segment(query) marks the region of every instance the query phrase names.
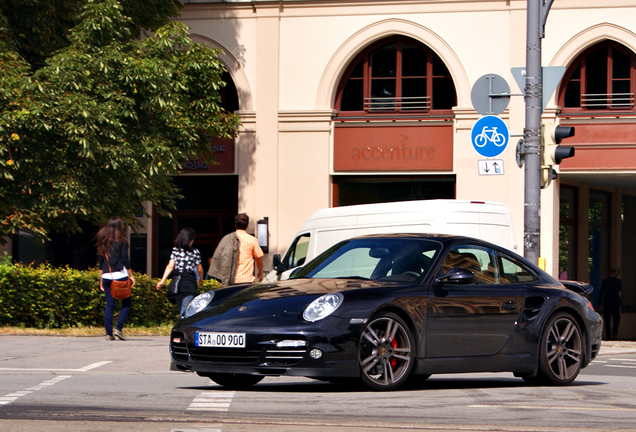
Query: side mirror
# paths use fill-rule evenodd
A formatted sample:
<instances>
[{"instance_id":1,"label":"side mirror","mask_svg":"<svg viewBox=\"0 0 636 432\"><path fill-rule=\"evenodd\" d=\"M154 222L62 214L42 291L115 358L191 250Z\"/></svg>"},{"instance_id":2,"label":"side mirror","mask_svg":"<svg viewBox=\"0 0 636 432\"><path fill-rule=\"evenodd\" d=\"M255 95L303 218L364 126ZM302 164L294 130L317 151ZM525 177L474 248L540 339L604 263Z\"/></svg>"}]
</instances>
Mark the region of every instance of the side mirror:
<instances>
[{"instance_id":1,"label":"side mirror","mask_svg":"<svg viewBox=\"0 0 636 432\"><path fill-rule=\"evenodd\" d=\"M443 284L447 283L452 284L469 284L475 282L475 277L474 273L467 269L463 268L453 268L441 277L436 279L436 283Z\"/></svg>"},{"instance_id":2,"label":"side mirror","mask_svg":"<svg viewBox=\"0 0 636 432\"><path fill-rule=\"evenodd\" d=\"M287 270L286 267L281 260L281 258L280 254L275 254L273 257L273 267L275 271L279 274Z\"/></svg>"}]
</instances>

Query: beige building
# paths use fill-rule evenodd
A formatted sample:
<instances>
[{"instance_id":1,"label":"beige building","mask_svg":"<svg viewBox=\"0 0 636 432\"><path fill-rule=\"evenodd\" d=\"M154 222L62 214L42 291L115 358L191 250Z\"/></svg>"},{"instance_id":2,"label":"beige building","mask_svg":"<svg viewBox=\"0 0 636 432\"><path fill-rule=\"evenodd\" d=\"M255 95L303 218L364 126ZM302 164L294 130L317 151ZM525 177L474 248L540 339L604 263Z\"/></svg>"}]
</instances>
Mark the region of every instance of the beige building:
<instances>
[{"instance_id":1,"label":"beige building","mask_svg":"<svg viewBox=\"0 0 636 432\"><path fill-rule=\"evenodd\" d=\"M179 19L190 27L193 39L223 49L221 56L236 87L243 127L235 145L234 172L222 174L198 174L212 179L234 177L237 182L237 211L249 213L253 221L269 217L269 269L273 253L283 253L304 220L316 210L331 206L404 199L452 198L506 202L512 213L519 251L523 255L524 171L517 166L515 147L525 123L524 97L514 96L501 116L513 136L497 159L503 160L503 175L480 175L478 161L484 159L471 144L471 128L480 117L471 101L471 87L482 75L493 73L505 78L514 94L521 94L510 68L525 66L526 40L526 1L369 1L343 0L319 1L220 1L186 0ZM561 163L559 178L542 192L541 256L545 258L547 270L553 275L592 282L598 288L610 267L616 267L624 281L626 311L636 307L636 251L629 239L636 228L636 112L633 102L636 84L636 1L608 0L601 3L583 0L554 1L546 25L542 49L543 65L568 67L565 77L548 102L543 117L544 121L576 126L576 136L562 143L576 146L576 156ZM210 187L204 199L214 201L216 187ZM621 330L628 328L626 315Z\"/></svg>"},{"instance_id":2,"label":"beige building","mask_svg":"<svg viewBox=\"0 0 636 432\"><path fill-rule=\"evenodd\" d=\"M209 167L193 161L176 180L187 196L172 220L156 218L146 221L149 230L137 239L148 273L158 275L163 268L173 237L183 225L196 228L203 256L210 256L221 236L232 230L232 215L243 211L251 217L250 231L254 232L256 221L268 217L269 251L264 264L269 270L273 253L284 253L304 219L323 207L372 202L438 198L452 198L504 202L511 209L519 250L523 254L524 210L524 171L517 166L515 148L525 123L524 97L513 96L507 109L498 116L507 124L511 135L504 151L495 158L502 161L502 175L482 175L478 165L482 157L472 145L471 129L480 116L471 102L471 87L484 74L496 74L506 79L513 94L521 94L510 68L526 66L526 0L251 0L184 0L180 20L190 27L193 40L219 48L233 85L226 89L227 106L240 114L243 125L235 142L213 142L220 165ZM591 282L598 290L610 267L616 268L624 283L624 316L619 336L636 338L636 108L636 0L556 0L549 13L542 48L543 66L565 66L565 76L547 103L543 120L576 126L576 136L562 143L576 147L576 156L562 162L558 179L541 192L541 254L551 275Z\"/></svg>"}]
</instances>

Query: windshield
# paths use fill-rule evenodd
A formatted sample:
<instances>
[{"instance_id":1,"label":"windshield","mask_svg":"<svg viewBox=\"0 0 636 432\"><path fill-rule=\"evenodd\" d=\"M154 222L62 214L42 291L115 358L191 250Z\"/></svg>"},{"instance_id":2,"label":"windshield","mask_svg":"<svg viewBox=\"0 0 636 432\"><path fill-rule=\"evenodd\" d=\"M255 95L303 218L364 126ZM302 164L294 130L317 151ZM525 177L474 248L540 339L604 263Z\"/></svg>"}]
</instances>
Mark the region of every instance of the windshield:
<instances>
[{"instance_id":1,"label":"windshield","mask_svg":"<svg viewBox=\"0 0 636 432\"><path fill-rule=\"evenodd\" d=\"M344 241L331 248L313 260L293 276L322 279L327 278L361 278L373 280L382 280L410 282L422 281L431 268L441 248L441 244L435 241L410 238L365 238Z\"/></svg>"}]
</instances>

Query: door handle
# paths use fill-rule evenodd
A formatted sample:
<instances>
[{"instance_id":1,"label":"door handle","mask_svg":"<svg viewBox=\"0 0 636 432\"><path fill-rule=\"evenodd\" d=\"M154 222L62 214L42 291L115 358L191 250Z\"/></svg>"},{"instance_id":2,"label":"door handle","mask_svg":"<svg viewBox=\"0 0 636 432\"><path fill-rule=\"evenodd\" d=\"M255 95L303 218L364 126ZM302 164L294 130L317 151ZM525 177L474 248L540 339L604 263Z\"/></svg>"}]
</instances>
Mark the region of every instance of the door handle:
<instances>
[{"instance_id":1,"label":"door handle","mask_svg":"<svg viewBox=\"0 0 636 432\"><path fill-rule=\"evenodd\" d=\"M517 304L513 301L508 301L503 304L503 309L509 311L513 311L517 309Z\"/></svg>"}]
</instances>

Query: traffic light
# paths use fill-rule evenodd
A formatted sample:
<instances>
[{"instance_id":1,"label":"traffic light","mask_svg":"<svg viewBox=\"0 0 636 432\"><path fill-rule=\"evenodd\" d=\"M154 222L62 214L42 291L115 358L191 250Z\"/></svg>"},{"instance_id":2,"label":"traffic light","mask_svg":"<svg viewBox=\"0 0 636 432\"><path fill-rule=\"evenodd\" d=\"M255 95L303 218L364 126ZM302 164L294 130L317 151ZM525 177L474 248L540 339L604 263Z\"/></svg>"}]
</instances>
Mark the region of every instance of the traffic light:
<instances>
[{"instance_id":1,"label":"traffic light","mask_svg":"<svg viewBox=\"0 0 636 432\"><path fill-rule=\"evenodd\" d=\"M558 121L553 124L542 123L541 140L541 188L546 188L556 176L556 172L553 168L554 165L558 165L565 158L573 157L575 153L574 147L570 146L559 146L558 144L565 138L571 137L575 135L575 128L568 126L559 126Z\"/></svg>"}]
</instances>

